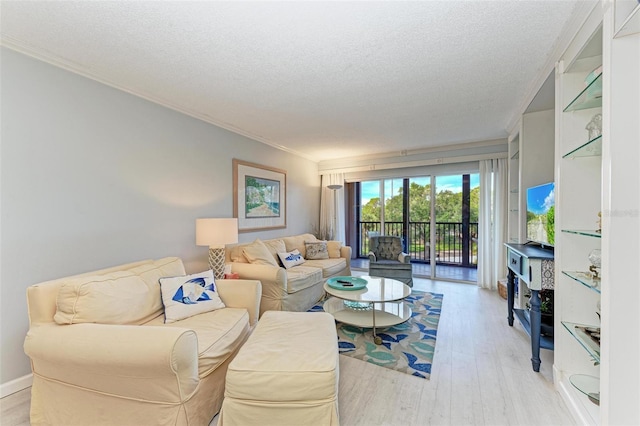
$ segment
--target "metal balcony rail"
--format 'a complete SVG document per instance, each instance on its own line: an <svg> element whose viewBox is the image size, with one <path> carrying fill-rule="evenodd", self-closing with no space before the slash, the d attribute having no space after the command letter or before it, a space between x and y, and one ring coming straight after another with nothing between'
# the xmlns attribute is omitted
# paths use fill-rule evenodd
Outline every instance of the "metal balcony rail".
<svg viewBox="0 0 640 426"><path fill-rule="evenodd" d="M477 245L478 223L470 223L468 232L463 232L463 222L436 222L436 264L454 265L473 268L477 268ZM405 237L405 251L411 256L412 262L430 263L430 222L410 222L405 235L402 222L384 222L384 235ZM359 238L358 257L366 257L369 251L369 236L382 235L380 222L359 222Z"/></svg>

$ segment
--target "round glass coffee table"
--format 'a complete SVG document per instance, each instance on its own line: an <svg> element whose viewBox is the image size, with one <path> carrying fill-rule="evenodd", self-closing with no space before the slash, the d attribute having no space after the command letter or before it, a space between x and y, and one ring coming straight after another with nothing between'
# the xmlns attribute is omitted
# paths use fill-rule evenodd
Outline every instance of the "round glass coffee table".
<svg viewBox="0 0 640 426"><path fill-rule="evenodd" d="M411 309L403 300L411 294L411 288L400 281L387 278L362 276L360 277L336 277L330 278L334 286L329 285L329 279L324 285L324 290L333 297L328 298L323 305L324 311L333 315L336 320L343 323L365 328L373 328L374 343L381 344L382 340L376 333L376 327L389 327L407 321L412 315ZM336 282L347 282L352 281L358 289L352 290L336 288ZM366 285L361 288L358 284L362 284L362 280L366 281Z"/></svg>

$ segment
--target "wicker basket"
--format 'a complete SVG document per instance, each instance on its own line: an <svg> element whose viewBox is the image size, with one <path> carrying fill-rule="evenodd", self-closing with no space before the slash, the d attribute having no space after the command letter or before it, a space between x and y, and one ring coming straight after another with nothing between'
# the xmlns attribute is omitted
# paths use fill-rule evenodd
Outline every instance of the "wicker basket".
<svg viewBox="0 0 640 426"><path fill-rule="evenodd" d="M499 294L503 299L507 299L507 290L506 281L504 280L498 280L498 290Z"/></svg>

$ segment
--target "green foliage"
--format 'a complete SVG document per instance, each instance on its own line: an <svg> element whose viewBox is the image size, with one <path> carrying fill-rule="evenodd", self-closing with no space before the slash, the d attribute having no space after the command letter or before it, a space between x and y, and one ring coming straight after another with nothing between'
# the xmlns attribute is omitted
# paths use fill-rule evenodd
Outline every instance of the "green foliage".
<svg viewBox="0 0 640 426"><path fill-rule="evenodd" d="M380 221L380 213L381 209L380 198L376 197L369 200L368 203L361 207L361 221L368 222L375 222Z"/></svg>
<svg viewBox="0 0 640 426"><path fill-rule="evenodd" d="M435 209L437 222L462 222L462 192L455 193L448 190L437 192ZM410 216L410 222L430 222L430 185L420 185L411 181L409 194ZM390 222L402 222L403 195L401 188L398 194L386 200L385 205L385 221ZM366 222L373 221L380 221L381 211L380 197L376 197L369 200L361 209L361 220ZM478 222L479 202L479 186L470 190L470 223Z"/></svg>
<svg viewBox="0 0 640 426"><path fill-rule="evenodd" d="M543 289L539 291L539 295L541 302L540 310L542 312L540 313L553 314L554 308L554 291L549 289Z"/></svg>
<svg viewBox="0 0 640 426"><path fill-rule="evenodd" d="M554 244L555 236L555 230L554 226L555 218L555 206L551 206L547 213L546 231L549 243L549 244L553 245Z"/></svg>

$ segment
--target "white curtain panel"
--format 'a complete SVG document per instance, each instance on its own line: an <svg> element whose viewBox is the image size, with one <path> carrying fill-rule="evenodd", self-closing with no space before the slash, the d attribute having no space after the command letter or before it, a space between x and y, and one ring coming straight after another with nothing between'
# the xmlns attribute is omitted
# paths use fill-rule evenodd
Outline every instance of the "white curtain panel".
<svg viewBox="0 0 640 426"><path fill-rule="evenodd" d="M344 174L341 173L337 174L321 175L321 191L320 214L320 238L340 241L345 244L345 224L344 219L345 215L344 194ZM334 190L328 188L329 185L341 185L342 189Z"/></svg>
<svg viewBox="0 0 640 426"><path fill-rule="evenodd" d="M478 245L478 287L495 290L497 286L497 281L506 275L506 252L504 248L507 231L507 159L480 160L480 185Z"/></svg>

